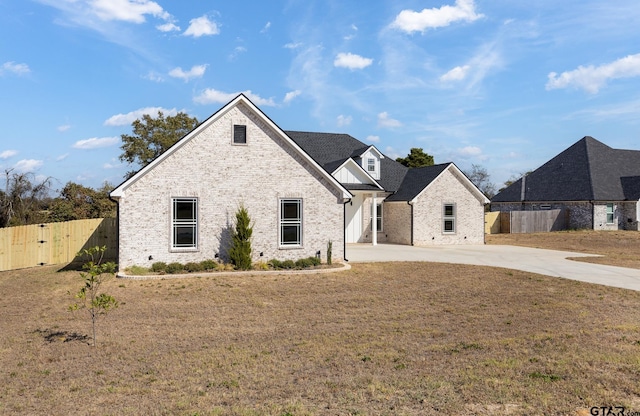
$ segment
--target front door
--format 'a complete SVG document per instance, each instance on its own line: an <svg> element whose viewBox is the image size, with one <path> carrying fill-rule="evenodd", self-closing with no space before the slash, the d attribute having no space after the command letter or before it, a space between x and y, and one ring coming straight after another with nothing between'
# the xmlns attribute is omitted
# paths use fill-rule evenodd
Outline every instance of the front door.
<svg viewBox="0 0 640 416"><path fill-rule="evenodd" d="M363 194L356 194L351 200L351 202L346 204L346 223L345 238L347 243L357 243L361 240L362 232L362 207L364 200Z"/></svg>

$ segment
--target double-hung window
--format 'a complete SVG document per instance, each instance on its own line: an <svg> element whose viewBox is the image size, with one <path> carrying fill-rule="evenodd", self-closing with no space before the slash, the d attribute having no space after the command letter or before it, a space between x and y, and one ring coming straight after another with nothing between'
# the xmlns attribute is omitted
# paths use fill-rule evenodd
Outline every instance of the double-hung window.
<svg viewBox="0 0 640 416"><path fill-rule="evenodd" d="M454 234L456 231L456 205L451 203L447 203L443 205L443 233L448 234Z"/></svg>
<svg viewBox="0 0 640 416"><path fill-rule="evenodd" d="M375 218L377 231L379 232L383 231L383 205L380 203L376 205L376 211L375 216L372 212L372 221L374 216ZM371 226L373 230L373 221Z"/></svg>
<svg viewBox="0 0 640 416"><path fill-rule="evenodd" d="M302 199L280 199L280 225L279 242L281 247L302 247Z"/></svg>
<svg viewBox="0 0 640 416"><path fill-rule="evenodd" d="M367 161L367 171L370 173L375 173L376 169L376 162L375 158L368 158Z"/></svg>
<svg viewBox="0 0 640 416"><path fill-rule="evenodd" d="M614 222L614 204L612 203L607 203L606 208L606 223L609 224L613 224Z"/></svg>
<svg viewBox="0 0 640 416"><path fill-rule="evenodd" d="M198 211L197 206L198 202L197 198L172 198L172 229L171 248L179 250L184 249L197 249L197 232L198 218L197 213Z"/></svg>

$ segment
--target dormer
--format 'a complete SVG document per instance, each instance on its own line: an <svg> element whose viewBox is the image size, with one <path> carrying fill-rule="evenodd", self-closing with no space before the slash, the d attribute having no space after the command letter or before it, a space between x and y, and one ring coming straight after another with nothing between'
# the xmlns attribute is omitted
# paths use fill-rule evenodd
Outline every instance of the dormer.
<svg viewBox="0 0 640 416"><path fill-rule="evenodd" d="M380 161L385 157L375 146L372 145L368 147L363 149L355 154L354 156L364 170L375 179L379 180L381 176L381 165Z"/></svg>

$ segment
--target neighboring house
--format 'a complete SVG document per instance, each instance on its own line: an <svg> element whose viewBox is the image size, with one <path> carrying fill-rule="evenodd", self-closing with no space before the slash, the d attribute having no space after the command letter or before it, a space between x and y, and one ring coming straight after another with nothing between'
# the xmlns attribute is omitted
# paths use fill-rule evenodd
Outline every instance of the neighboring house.
<svg viewBox="0 0 640 416"><path fill-rule="evenodd" d="M157 261L185 263L218 257L226 260L236 211L241 205L247 208L253 223L252 245L254 260L293 259L319 255L326 261L327 242L332 241L333 259L344 260L346 243L383 242L406 244L482 244L484 240L484 204L489 201L453 163L415 169L409 169L383 155L375 146L367 145L348 135L283 131L246 97L241 94L180 140L160 156L112 191L111 197L118 202L119 234L119 264L122 269L132 265L147 266Z"/></svg>
<svg viewBox="0 0 640 416"><path fill-rule="evenodd" d="M534 171L510 185L491 199L491 211L524 211L554 209L562 209L568 211L569 219L568 227L572 229L616 230L638 230L638 219L640 215L640 151L614 149L589 136L583 138Z"/></svg>

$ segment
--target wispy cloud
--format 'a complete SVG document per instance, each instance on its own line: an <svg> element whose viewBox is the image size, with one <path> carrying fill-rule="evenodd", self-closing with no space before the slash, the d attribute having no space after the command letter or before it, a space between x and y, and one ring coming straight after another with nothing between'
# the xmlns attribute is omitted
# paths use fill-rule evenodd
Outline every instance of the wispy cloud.
<svg viewBox="0 0 640 416"><path fill-rule="evenodd" d="M468 65L464 65L462 66L457 66L441 76L440 80L444 82L456 81L460 81L464 79L467 75L471 67Z"/></svg>
<svg viewBox="0 0 640 416"><path fill-rule="evenodd" d="M104 137L102 138L92 138L78 141L71 146L74 148L81 149L85 150L90 149L109 147L114 145L120 142L120 137Z"/></svg>
<svg viewBox="0 0 640 416"><path fill-rule="evenodd" d="M359 55L350 53L339 53L336 57L334 61L334 66L347 68L352 70L365 68L371 65L373 61L372 59L363 57Z"/></svg>
<svg viewBox="0 0 640 416"><path fill-rule="evenodd" d="M377 123L378 127L385 128L394 128L402 126L401 122L395 119L391 118L387 112L383 112L378 114L377 119Z"/></svg>
<svg viewBox="0 0 640 416"><path fill-rule="evenodd" d="M167 23L155 26L159 31L164 32L180 31L182 29L174 23L170 22L167 22Z"/></svg>
<svg viewBox="0 0 640 416"><path fill-rule="evenodd" d="M216 35L220 33L219 27L215 21L210 20L208 16L205 15L200 17L196 18L190 20L190 25L183 34L186 36L192 36L196 38L204 36Z"/></svg>
<svg viewBox="0 0 640 416"><path fill-rule="evenodd" d="M7 159L14 156L18 154L19 153L15 150L7 150L0 152L0 159Z"/></svg>
<svg viewBox="0 0 640 416"><path fill-rule="evenodd" d="M77 24L89 27L92 22L92 17L96 17L103 21L121 21L138 24L145 23L147 15L168 21L172 20L171 15L162 8L158 3L148 0L36 0L42 3L55 8L65 13L70 20Z"/></svg>
<svg viewBox="0 0 640 416"><path fill-rule="evenodd" d="M265 33L269 30L271 26L271 22L269 21L268 21L260 32L261 33Z"/></svg>
<svg viewBox="0 0 640 416"><path fill-rule="evenodd" d="M294 42L296 43L291 42L293 43L288 43L284 45L284 48L289 49L297 49L303 46L303 43L301 42Z"/></svg>
<svg viewBox="0 0 640 416"><path fill-rule="evenodd" d="M42 166L44 162L42 160L28 159L24 159L19 161L14 165L14 169L19 172L32 172Z"/></svg>
<svg viewBox="0 0 640 416"><path fill-rule="evenodd" d="M152 118L156 118L158 113L158 112L162 112L165 116L175 116L178 112L176 108L168 109L161 107L146 107L123 114L122 113L112 116L104 122L104 125L109 126L117 126L130 125L136 120L142 118L143 115L148 115Z"/></svg>
<svg viewBox="0 0 640 416"><path fill-rule="evenodd" d="M290 103L291 101L303 93L299 90L295 90L286 93L283 102L286 104Z"/></svg>
<svg viewBox="0 0 640 416"><path fill-rule="evenodd" d="M439 8L424 9L419 12L412 10L402 10L396 17L391 26L402 31L409 33L426 31L427 29L445 27L455 22L461 21L466 22L472 22L485 16L476 12L475 7L474 0L456 0L455 6L445 5Z"/></svg>
<svg viewBox="0 0 640 416"><path fill-rule="evenodd" d="M0 68L0 75L7 73L18 75L24 75L30 73L31 71L28 65L24 63L16 63L12 61L4 63Z"/></svg>
<svg viewBox="0 0 640 416"><path fill-rule="evenodd" d="M204 74L208 65L204 64L205 65L196 65L192 67L189 71L185 71L180 67L175 68L170 71L169 74L171 77L183 79L186 82L193 78L201 78Z"/></svg>
<svg viewBox="0 0 640 416"><path fill-rule="evenodd" d="M64 124L57 127L57 130L60 132L65 132L69 130L72 126L68 124Z"/></svg>
<svg viewBox="0 0 640 416"><path fill-rule="evenodd" d="M630 55L612 62L598 66L580 66L576 69L571 71L566 71L559 75L555 72L548 73L548 81L546 85L546 90L561 89L571 87L584 90L589 93L594 94L598 93L601 88L606 85L607 81L611 79L628 78L640 76L640 54Z"/></svg>
<svg viewBox="0 0 640 416"><path fill-rule="evenodd" d="M350 125L352 121L352 117L350 116L339 115L337 118L337 126L341 127Z"/></svg>
<svg viewBox="0 0 640 416"><path fill-rule="evenodd" d="M201 104L207 104L218 103L225 104L235 98L240 92L236 92L228 93L209 88L204 90L200 94L193 98L194 102ZM253 93L249 90L241 92L247 97L257 106L274 106L276 105L272 98L265 99L256 94Z"/></svg>
<svg viewBox="0 0 640 416"><path fill-rule="evenodd" d="M375 135L370 135L365 139L365 143L379 143L380 141L380 137Z"/></svg>

